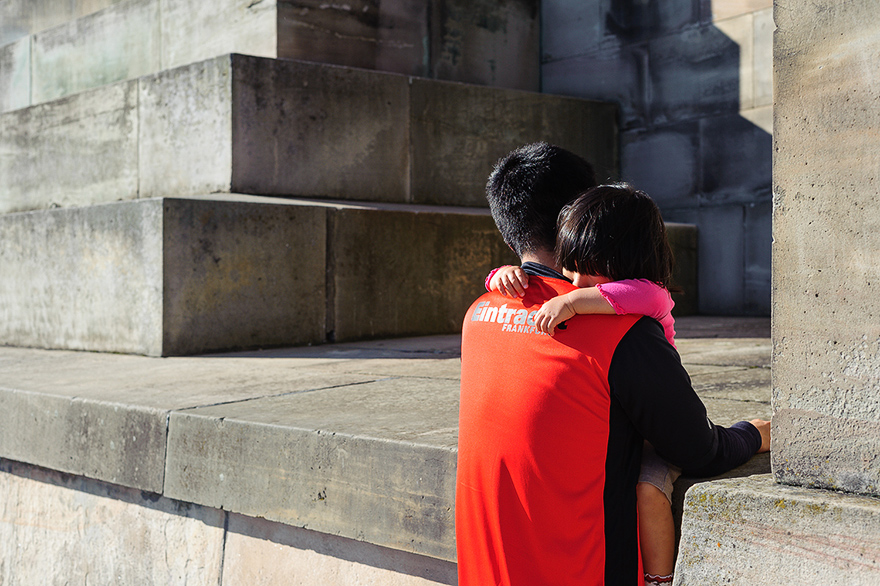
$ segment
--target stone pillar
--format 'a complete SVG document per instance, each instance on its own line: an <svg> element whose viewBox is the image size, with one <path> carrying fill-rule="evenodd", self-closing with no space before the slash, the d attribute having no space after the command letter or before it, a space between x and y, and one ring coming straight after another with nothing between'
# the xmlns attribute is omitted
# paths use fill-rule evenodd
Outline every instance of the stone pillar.
<svg viewBox="0 0 880 586"><path fill-rule="evenodd" d="M880 25L876 17L877 3L870 0L838 1L775 0L775 115L773 249L773 473L778 483L837 490L880 496L880 143Z"/></svg>

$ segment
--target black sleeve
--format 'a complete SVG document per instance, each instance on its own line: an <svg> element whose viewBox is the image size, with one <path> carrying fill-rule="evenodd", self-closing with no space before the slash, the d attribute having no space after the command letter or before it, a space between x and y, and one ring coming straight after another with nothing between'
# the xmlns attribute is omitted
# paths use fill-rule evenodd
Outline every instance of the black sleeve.
<svg viewBox="0 0 880 586"><path fill-rule="evenodd" d="M664 458L695 476L714 476L747 462L761 446L761 436L757 429L747 422L740 422L729 428L718 427L708 419L704 405L693 389L688 375L675 348L666 340L661 324L648 317L642 317L624 336L614 352L608 375L612 396L629 416L636 430L653 445L656 451Z"/></svg>

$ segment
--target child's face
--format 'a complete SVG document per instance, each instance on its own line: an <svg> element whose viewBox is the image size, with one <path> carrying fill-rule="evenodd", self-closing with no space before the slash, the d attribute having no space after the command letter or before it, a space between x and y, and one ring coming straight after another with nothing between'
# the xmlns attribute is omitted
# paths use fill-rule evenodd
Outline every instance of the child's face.
<svg viewBox="0 0 880 586"><path fill-rule="evenodd" d="M586 275L569 271L567 269L563 269L563 275L570 279L575 286L579 288L583 288L594 287L598 284L602 284L610 282L611 280L605 277L598 275Z"/></svg>

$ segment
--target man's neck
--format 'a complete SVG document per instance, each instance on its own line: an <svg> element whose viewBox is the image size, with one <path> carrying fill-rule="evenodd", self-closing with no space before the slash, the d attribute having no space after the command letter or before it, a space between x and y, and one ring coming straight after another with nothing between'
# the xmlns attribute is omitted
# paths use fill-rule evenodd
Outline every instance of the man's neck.
<svg viewBox="0 0 880 586"><path fill-rule="evenodd" d="M540 250L539 251L527 252L522 255L521 259L521 263L530 262L541 264L557 272L561 272L561 268L556 264L555 256L551 251Z"/></svg>

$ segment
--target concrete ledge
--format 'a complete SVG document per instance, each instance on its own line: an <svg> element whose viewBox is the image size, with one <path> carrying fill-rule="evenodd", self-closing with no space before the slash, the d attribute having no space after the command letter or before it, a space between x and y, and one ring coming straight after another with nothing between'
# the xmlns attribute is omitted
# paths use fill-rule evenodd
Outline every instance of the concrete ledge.
<svg viewBox="0 0 880 586"><path fill-rule="evenodd" d="M1 115L0 119L0 213L161 196L181 196L223 192L485 207L484 182L498 158L524 143L547 139L591 159L602 177L617 175L615 105L548 95L410 78L400 75L311 63L227 55ZM445 104L468 104L451 115ZM429 99L440 92L445 100Z"/></svg>
<svg viewBox="0 0 880 586"><path fill-rule="evenodd" d="M676 586L715 584L814 584L865 586L877 584L880 578L880 503L877 499L825 491L789 487L775 484L769 474L746 478L723 480L695 485L687 493L675 582Z"/></svg>
<svg viewBox="0 0 880 586"><path fill-rule="evenodd" d="M0 347L0 457L78 475L62 482L86 492L101 490L138 506L167 508L210 517L222 508L228 515L227 552L239 547L242 576L259 571L245 559L252 551L258 561L275 547L260 536L295 548L284 554L285 564L305 558L294 546L329 539L331 556L347 558L357 542L367 543L366 559L375 556L411 567L409 576L455 576L449 566L454 560L453 512L460 359L459 336L440 336L161 359L136 356ZM769 339L682 338L683 361L708 404L710 417L722 424L763 415L769 408L769 382L761 377L743 377L761 360L753 348L763 339L764 363L769 359ZM37 509L18 490L0 493L7 501L0 510ZM26 529L0 518L0 531L22 531L35 541L43 539L40 528ZM706 331L702 318L683 318L679 326L682 333ZM111 482L114 487L79 489L97 481ZM37 479L43 472L2 470ZM394 558L394 551L417 554L417 558ZM55 500L64 509L72 499L66 495ZM49 517L78 518L70 511ZM767 458L757 458L751 464L766 466ZM414 570L424 562L429 575ZM18 552L2 559L25 559ZM72 519L59 524L70 530ZM0 548L8 542L0 532ZM740 381L725 387L723 380Z"/></svg>

